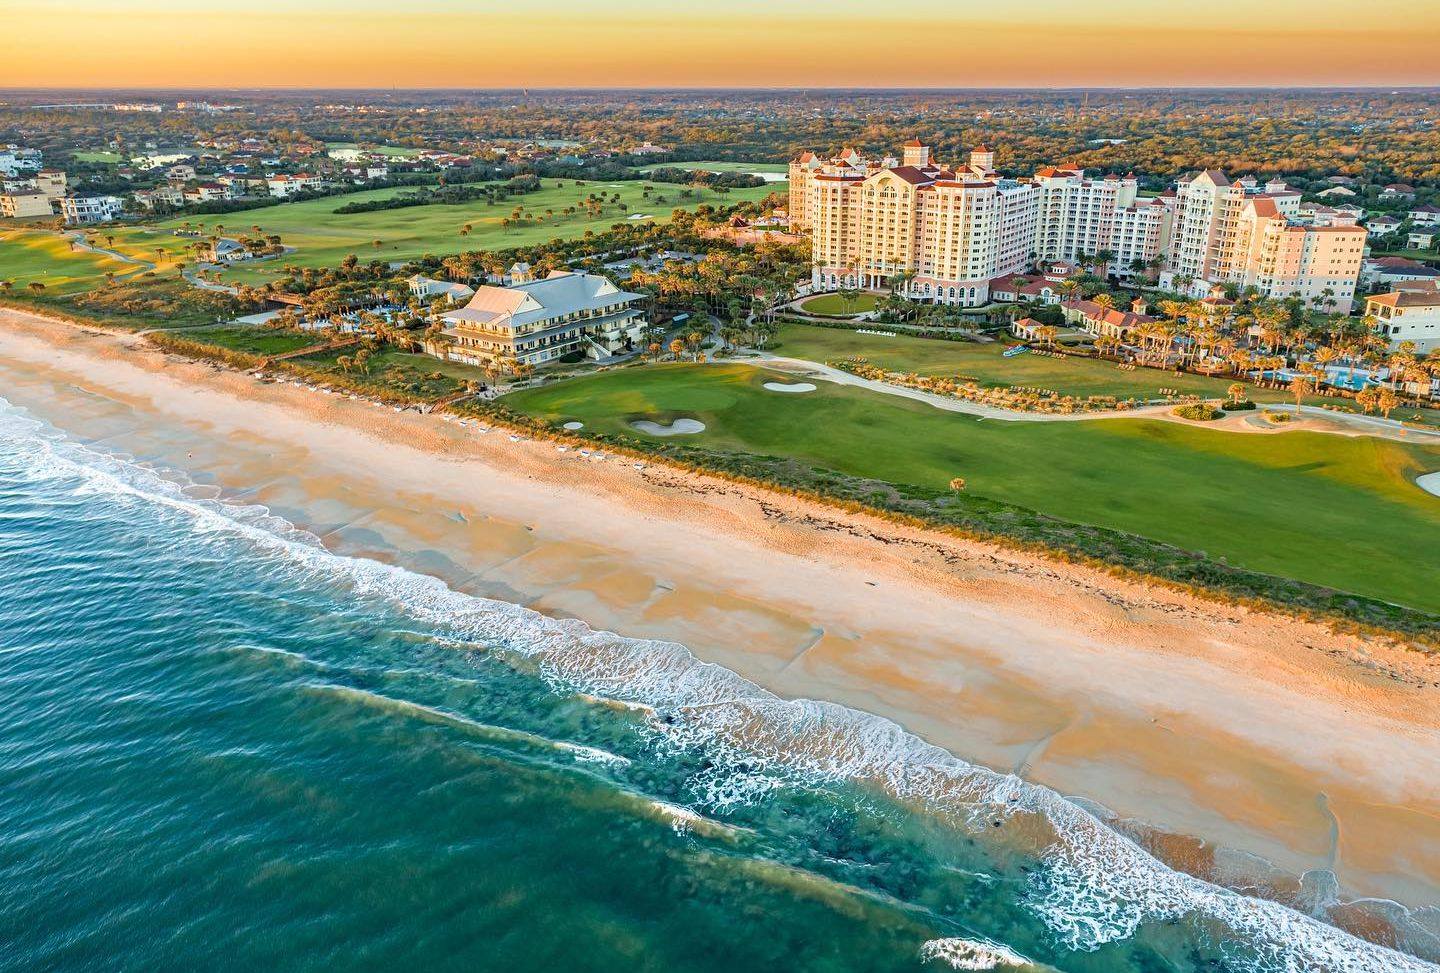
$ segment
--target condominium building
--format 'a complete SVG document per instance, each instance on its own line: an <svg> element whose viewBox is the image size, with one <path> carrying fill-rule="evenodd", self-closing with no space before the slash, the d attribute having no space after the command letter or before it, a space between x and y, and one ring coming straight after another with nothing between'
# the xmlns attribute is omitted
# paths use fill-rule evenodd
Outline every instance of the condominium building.
<svg viewBox="0 0 1440 973"><path fill-rule="evenodd" d="M947 166L931 158L929 148L912 139L898 158L868 159L850 147L828 161L806 152L790 163L790 217L792 229L812 231L813 286L819 288L896 286L911 298L972 306L990 301L990 280L1030 269L1038 261L1070 261L1107 253L1107 272L1124 278L1164 265L1160 286L1204 296L1217 284L1233 283L1272 298L1298 297L1316 308L1348 310L1360 270L1366 232L1351 213L1316 205L1302 213L1301 194L1278 179L1261 185L1253 176L1232 181L1222 172L1208 171L1180 179L1175 193L1142 198L1134 177L1090 178L1081 167L1041 168L1031 180L1008 179L996 173L994 152L983 146L971 152L968 165Z"/></svg>
<svg viewBox="0 0 1440 973"><path fill-rule="evenodd" d="M438 340L428 341L425 349L434 355L472 364L491 362L536 365L579 352L597 359L632 349L642 337L646 323L638 305L643 295L622 291L604 276L582 273L556 272L545 278L511 286L480 286L464 307L442 312L438 317L444 328Z"/></svg>
<svg viewBox="0 0 1440 973"><path fill-rule="evenodd" d="M813 283L818 287L883 287L899 280L904 293L915 298L973 306L989 303L989 280L1025 269L1032 263L1039 208L1039 190L1032 184L1001 178L993 169L994 155L987 147L972 151L968 165L947 167L931 159L929 149L915 140L905 145L902 158L868 162L850 149L829 163L815 165L813 158L797 160L801 190L792 190L791 217L796 220L795 200L800 197L799 223L813 229Z"/></svg>
<svg viewBox="0 0 1440 973"><path fill-rule="evenodd" d="M1255 287L1262 296L1278 299L1296 297L1312 307L1349 313L1364 254L1366 231L1354 223L1306 222L1284 215L1273 198L1249 198L1237 218L1237 255L1230 278L1243 287Z"/></svg>
<svg viewBox="0 0 1440 973"><path fill-rule="evenodd" d="M1363 256L1366 231L1347 219L1324 213L1301 216L1301 194L1276 180L1261 188L1253 178L1234 181L1214 170L1181 179L1176 192L1176 212L1166 271L1160 284L1200 296L1216 284L1229 283L1255 288L1263 297L1279 299L1297 297L1316 308L1349 310Z"/></svg>
<svg viewBox="0 0 1440 973"><path fill-rule="evenodd" d="M1040 169L1033 178L1041 192L1040 220L1035 250L1040 259L1073 261L1083 255L1110 254L1109 270L1119 276L1129 276L1157 258L1167 242L1170 212L1163 200L1139 197L1137 180L1132 176L1109 175L1098 179L1087 177L1083 168L1049 168Z"/></svg>

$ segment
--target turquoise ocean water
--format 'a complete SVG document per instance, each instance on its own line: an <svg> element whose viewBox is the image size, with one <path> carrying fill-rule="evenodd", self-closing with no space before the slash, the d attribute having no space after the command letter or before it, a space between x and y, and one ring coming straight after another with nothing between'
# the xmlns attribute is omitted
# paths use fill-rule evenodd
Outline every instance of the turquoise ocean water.
<svg viewBox="0 0 1440 973"><path fill-rule="evenodd" d="M1074 805L1041 788L967 764L877 718L825 703L781 700L673 644L628 639L449 590L437 580L372 561L337 556L264 509L202 499L179 477L71 440L20 410L0 403L0 970L749 970L1436 971L1429 941L1389 933L1402 952L1361 940L1273 901L1248 897L1172 871Z"/></svg>

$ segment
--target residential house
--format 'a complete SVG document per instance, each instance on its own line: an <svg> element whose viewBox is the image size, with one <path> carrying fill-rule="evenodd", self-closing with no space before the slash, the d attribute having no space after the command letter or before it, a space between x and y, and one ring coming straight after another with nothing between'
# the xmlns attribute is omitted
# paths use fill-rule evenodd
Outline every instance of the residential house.
<svg viewBox="0 0 1440 973"><path fill-rule="evenodd" d="M1386 337L1392 350L1404 342L1413 342L1419 352L1430 352L1440 348L1440 287L1433 281L1426 286L1414 286L1368 297L1366 301L1366 314L1376 319L1379 332Z"/></svg>
<svg viewBox="0 0 1440 973"><path fill-rule="evenodd" d="M1412 222L1418 226L1435 226L1440 225L1440 206L1427 204L1410 210L1409 215Z"/></svg>
<svg viewBox="0 0 1440 973"><path fill-rule="evenodd" d="M150 189L137 190L131 195L138 206L151 212L183 207L185 203L185 196L183 190L171 186L165 185Z"/></svg>
<svg viewBox="0 0 1440 973"><path fill-rule="evenodd" d="M557 271L544 279L506 287L487 285L480 287L464 307L441 312L442 334L426 343L426 350L433 355L478 365L488 363L537 365L579 352L597 359L632 349L642 338L646 322L638 306L644 295L622 291L607 278L598 275Z"/></svg>
<svg viewBox="0 0 1440 973"><path fill-rule="evenodd" d="M0 146L0 175L14 177L31 174L40 168L42 156L40 150L27 148L12 144Z"/></svg>
<svg viewBox="0 0 1440 973"><path fill-rule="evenodd" d="M1358 194L1355 191L1342 185L1337 185L1314 194L1318 197L1323 199L1352 198Z"/></svg>
<svg viewBox="0 0 1440 973"><path fill-rule="evenodd" d="M1436 232L1412 232L1408 235L1407 242L1407 246L1411 249L1417 249L1426 250L1434 248L1436 236Z"/></svg>
<svg viewBox="0 0 1440 973"><path fill-rule="evenodd" d="M123 213L123 202L119 197L97 194L63 196L60 201L61 211L66 223L73 225L106 222L117 218Z"/></svg>
<svg viewBox="0 0 1440 973"><path fill-rule="evenodd" d="M266 181L270 195L283 198L287 198L304 191L310 191L323 188L325 181L318 176L305 173L291 175L278 175L269 177Z"/></svg>
<svg viewBox="0 0 1440 973"><path fill-rule="evenodd" d="M1384 186L1381 193L1382 197L1390 199L1405 199L1414 198L1416 191L1414 187L1407 184L1397 183Z"/></svg>
<svg viewBox="0 0 1440 973"><path fill-rule="evenodd" d="M1440 270L1413 259L1398 257L1366 258L1362 271L1362 280L1372 287L1389 287L1406 282L1440 280Z"/></svg>
<svg viewBox="0 0 1440 973"><path fill-rule="evenodd" d="M406 280L412 295L421 299L440 298L448 298L454 303L467 301L475 294L475 289L466 284L434 279L416 273Z"/></svg>
<svg viewBox="0 0 1440 973"><path fill-rule="evenodd" d="M183 190L183 198L186 204L195 204L223 200L229 197L229 193L226 187L216 182L206 182L197 184L190 188Z"/></svg>
<svg viewBox="0 0 1440 973"><path fill-rule="evenodd" d="M1371 235L1382 236L1398 231L1403 221L1392 215L1383 213L1372 217L1366 221L1365 226Z"/></svg>
<svg viewBox="0 0 1440 973"><path fill-rule="evenodd" d="M11 192L0 195L0 217L16 219L38 217L47 217L53 215L52 199L38 190L26 190L17 192Z"/></svg>

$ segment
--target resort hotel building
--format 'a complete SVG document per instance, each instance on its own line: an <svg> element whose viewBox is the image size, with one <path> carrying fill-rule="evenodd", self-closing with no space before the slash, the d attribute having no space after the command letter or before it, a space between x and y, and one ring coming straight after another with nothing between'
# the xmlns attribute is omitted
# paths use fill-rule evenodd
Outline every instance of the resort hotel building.
<svg viewBox="0 0 1440 973"><path fill-rule="evenodd" d="M973 150L966 165L948 165L933 159L929 148L912 139L897 158L867 159L850 147L828 161L806 152L789 164L791 228L812 232L812 285L818 289L894 287L909 298L970 306L990 303L992 281L1029 270L1038 262L1090 260L1104 253L1107 273L1123 278L1163 267L1160 286L1204 296L1217 284L1234 283L1273 298L1298 297L1315 307L1346 308L1353 297L1363 255L1365 230L1340 212L1301 214L1301 195L1277 180L1260 187L1252 177L1233 182L1217 171L1182 178L1174 192L1142 198L1134 176L1091 178L1079 167L1043 168L1027 179L1004 178L995 169L995 154L986 146Z"/></svg>
<svg viewBox="0 0 1440 973"><path fill-rule="evenodd" d="M437 318L444 330L426 342L427 353L477 366L488 363L537 365L577 353L599 360L634 348L642 337L646 322L638 306L644 295L622 291L604 276L556 271L546 278L508 286L480 286L463 307L440 311Z"/></svg>

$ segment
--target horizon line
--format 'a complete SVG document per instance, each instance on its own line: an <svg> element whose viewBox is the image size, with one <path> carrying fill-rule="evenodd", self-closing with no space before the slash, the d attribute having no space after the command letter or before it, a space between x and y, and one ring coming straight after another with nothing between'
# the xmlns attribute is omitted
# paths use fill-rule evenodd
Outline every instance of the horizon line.
<svg viewBox="0 0 1440 973"><path fill-rule="evenodd" d="M1440 78L1433 82L1382 83L1378 82L1352 83L1326 82L1194 84L1155 83L1120 85L983 85L961 86L919 85L622 85L595 86L523 85L502 87L419 85L364 86L286 85L210 85L152 84L55 86L51 85L0 85L0 92L65 91L113 92L136 91L205 91L228 92L268 91L402 92L578 92L639 91L699 92L726 91L827 92L972 92L1038 91L1049 92L1092 91L1282 91L1286 90L1403 91L1440 91Z"/></svg>

